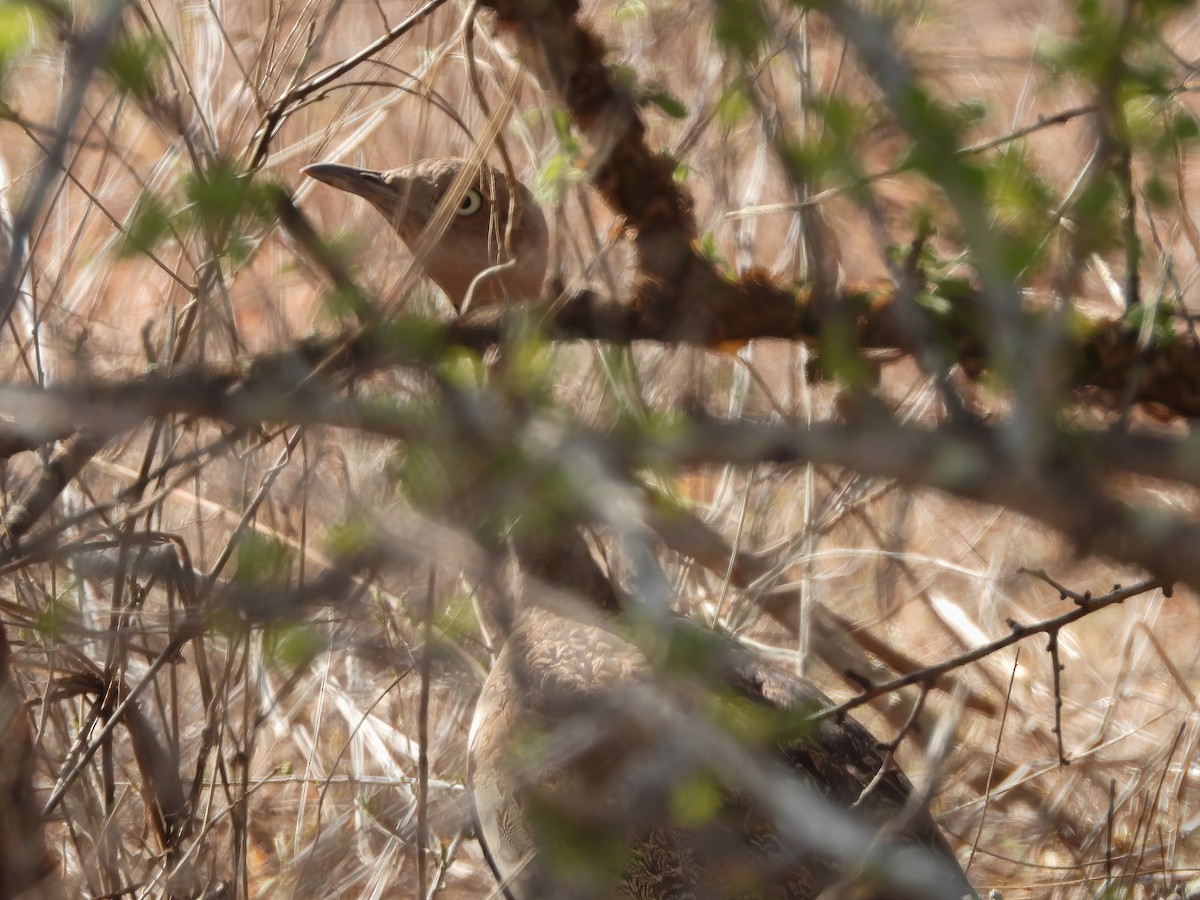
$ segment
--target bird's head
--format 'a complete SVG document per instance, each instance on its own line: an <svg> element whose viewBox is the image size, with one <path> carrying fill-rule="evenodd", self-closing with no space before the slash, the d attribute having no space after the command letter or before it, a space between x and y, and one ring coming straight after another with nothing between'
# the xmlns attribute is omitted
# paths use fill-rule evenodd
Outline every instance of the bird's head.
<svg viewBox="0 0 1200 900"><path fill-rule="evenodd" d="M316 163L301 170L304 174L337 188L366 198L385 218L414 253L430 278L444 290L456 309L461 309L470 291L472 305L537 299L541 294L547 265L548 233L544 216L527 188L517 181L514 188L502 172L485 164L471 179L457 179L467 163L459 158L425 159L402 168L382 172L336 163ZM440 223L435 223L428 239L421 238L441 207L447 221L440 237L435 237ZM441 206L457 180L461 186L445 208ZM482 272L501 267L478 282L472 292L471 285ZM511 231L509 227L510 208L514 212Z"/></svg>

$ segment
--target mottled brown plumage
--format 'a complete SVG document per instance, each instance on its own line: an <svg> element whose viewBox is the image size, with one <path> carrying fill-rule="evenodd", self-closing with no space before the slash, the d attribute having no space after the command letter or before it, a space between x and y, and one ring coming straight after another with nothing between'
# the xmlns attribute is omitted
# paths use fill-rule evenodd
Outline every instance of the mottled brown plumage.
<svg viewBox="0 0 1200 900"><path fill-rule="evenodd" d="M684 666L656 664L622 630L629 625L612 613L622 602L576 534L562 533L553 541L517 543L524 569L587 602L580 606L529 599L486 682L477 707L470 738L471 788L480 835L497 876L513 900L628 898L713 900L732 897L813 900L845 873L821 852L796 852L794 840L779 840L771 818L734 785L739 781L719 766L707 767L689 744L697 722L746 723L745 744L769 766L781 764L839 808L854 805L885 761L872 736L853 719L798 727L799 715L783 719L795 729L789 734L755 735L757 727L780 722L770 714L808 711L827 702L811 684L763 662L733 641L681 621L671 627L693 660ZM921 809L907 823L902 836L943 861L948 898L973 894L929 812ZM901 772L891 771L879 780L857 811L876 828L897 817L913 789ZM876 900L916 896L880 883L857 882L840 896Z"/></svg>
<svg viewBox="0 0 1200 900"><path fill-rule="evenodd" d="M380 171L333 163L319 163L302 168L303 174L345 191L361 196L374 205L410 249L417 253L421 236L430 227L442 203L447 201L445 230L421 252L421 263L429 277L443 289L457 311L463 309L469 296L471 305L533 300L540 297L547 265L548 234L544 216L527 188L518 182L515 191L510 191L508 179L496 168L484 164L477 174L467 179L451 199L446 197L466 165L463 159L450 157L423 160L395 170Z"/></svg>
<svg viewBox="0 0 1200 900"><path fill-rule="evenodd" d="M827 702L811 684L760 660L735 642L681 620L668 625L670 653L656 632L649 653L626 633L625 601L593 559L579 532L567 527L549 539L513 538L524 571L577 601L530 591L479 697L470 735L470 790L480 838L501 887L512 900L714 900L737 897L770 900L813 900L846 874L825 851L776 830L776 821L726 763L709 765L694 745L701 735L731 724L755 762L780 779L795 779L843 810L851 805L876 828L893 822L913 790L901 772L889 771L859 800L885 761L872 736L854 720L812 722L801 714ZM439 241L423 248L422 265L455 304L532 298L538 294L545 271L546 231L544 220L523 184L511 189L501 172L487 168L463 195L448 198L464 215L453 215ZM385 173L325 163L304 169L309 176L368 198L414 250L463 166L462 160L441 158ZM920 809L907 820L901 837L913 845L889 859L940 860L946 899L973 894L929 812ZM858 900L913 899L884 877L871 884L868 873L837 895ZM498 278L470 285L500 259L515 260ZM809 792L818 826L827 808ZM507 228L510 197L515 203L512 233Z"/></svg>

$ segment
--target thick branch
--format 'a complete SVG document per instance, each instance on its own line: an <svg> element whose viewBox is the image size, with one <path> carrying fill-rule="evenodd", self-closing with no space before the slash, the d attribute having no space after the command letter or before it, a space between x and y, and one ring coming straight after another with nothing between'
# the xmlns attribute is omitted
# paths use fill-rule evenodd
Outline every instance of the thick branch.
<svg viewBox="0 0 1200 900"><path fill-rule="evenodd" d="M881 419L844 425L817 423L809 426L759 425L742 422L697 424L676 439L648 453L642 462L660 464L667 461L677 465L773 463L810 463L840 466L869 476L893 479L908 485L933 488L962 498L1012 509L1052 527L1071 539L1082 553L1096 552L1143 567L1164 585L1181 582L1200 590L1200 560L1193 551L1200 539L1200 526L1191 517L1174 514L1162 507L1136 506L1115 498L1104 488L1103 477L1114 473L1103 449L1111 444L1106 435L1088 435L1089 454L1081 454L1072 440L1062 440L1035 461L1012 455L1004 428L934 429ZM1119 452L1124 440L1119 434L1110 442Z"/></svg>
<svg viewBox="0 0 1200 900"><path fill-rule="evenodd" d="M936 489L967 499L1007 507L1058 529L1084 551L1096 551L1144 567L1163 583L1184 582L1200 589L1200 560L1193 551L1200 541L1200 526L1161 507L1133 506L1109 494L1103 479L1124 472L1165 476L1200 484L1200 466L1190 463L1187 439L1099 433L1057 433L1036 458L1016 457L1006 425L968 429L898 424L881 415L846 424L820 423L808 425L701 422L682 429L672 438L588 435L588 440L607 441L609 452L630 467L667 462L677 465L783 463L811 463L840 466L873 476ZM0 408L17 422L74 419L86 427L131 428L145 418L179 413L213 417L244 428L271 422L335 425L404 440L428 434L428 419L388 404L353 401L339 395L333 375L361 371L401 359L420 360L438 340L385 342L359 334L336 343L312 342L289 354L251 358L238 366L189 369L167 376L148 376L124 383L83 383L44 390L11 388L0 391Z"/></svg>

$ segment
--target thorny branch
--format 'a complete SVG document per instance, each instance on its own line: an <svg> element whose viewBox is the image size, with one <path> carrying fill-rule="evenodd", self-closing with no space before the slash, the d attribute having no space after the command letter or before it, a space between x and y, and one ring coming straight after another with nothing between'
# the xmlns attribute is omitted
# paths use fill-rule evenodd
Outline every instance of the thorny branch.
<svg viewBox="0 0 1200 900"><path fill-rule="evenodd" d="M818 718L839 716L880 696L913 685L931 686L948 673L982 659L1034 635L1045 634L1054 642L1062 628L1100 610L1157 589L1163 589L1165 595L1170 596L1170 587L1158 580L1147 580L1126 588L1116 587L1107 594L1096 597L1082 595L1075 608L1058 616L1030 625L1022 625L1014 620L1009 620L1011 633L953 658L867 689L842 703L818 714ZM1061 705L1061 698L1056 685L1055 700ZM1060 757L1062 756L1060 735Z"/></svg>
<svg viewBox="0 0 1200 900"><path fill-rule="evenodd" d="M1200 537L1200 526L1163 508L1135 506L1110 495L1102 479L1121 472L1160 477L1200 486L1200 470L1188 439L1109 432L1063 433L1033 467L1009 453L999 427L935 428L895 423L886 416L869 416L852 422L810 424L695 421L673 438L631 447L622 435L586 434L629 467L665 462L681 466L815 463L847 467L868 475L938 489L964 498L1007 507L1054 527L1084 548L1143 566L1164 581L1200 586L1200 562L1189 550ZM346 399L338 386L349 376L400 363L426 367L436 358L440 342L428 332L389 341L376 331L361 331L339 340L317 339L299 344L293 352L249 357L235 364L185 367L169 375L150 374L127 382L81 382L42 389L10 387L0 390L0 408L13 417L13 429L52 430L67 421L111 436L151 418L177 414L215 418L236 426L257 427L269 422L340 426L404 441L420 436L425 424L392 405Z"/></svg>

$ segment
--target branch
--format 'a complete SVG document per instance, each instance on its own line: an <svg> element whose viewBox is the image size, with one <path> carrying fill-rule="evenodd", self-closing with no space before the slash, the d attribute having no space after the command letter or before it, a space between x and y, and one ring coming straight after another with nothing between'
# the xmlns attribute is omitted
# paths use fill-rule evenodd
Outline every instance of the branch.
<svg viewBox="0 0 1200 900"><path fill-rule="evenodd" d="M1108 494L1101 476L1116 474L1104 450L1124 445L1124 437L1092 434L1085 437L1050 435L1041 456L1031 459L1017 454L1004 426L961 429L900 424L881 418L847 424L815 423L808 426L718 422L697 423L645 450L631 465L690 465L763 463L836 465L873 477L893 479L908 485L933 488L962 498L1011 509L1053 527L1074 542L1081 553L1097 552L1146 569L1163 585L1181 582L1200 589L1200 560L1193 551L1200 538L1200 526L1192 517L1174 514L1162 507L1132 505ZM1084 440L1089 452L1081 453L1075 440Z"/></svg>
<svg viewBox="0 0 1200 900"><path fill-rule="evenodd" d="M618 308L587 295L574 296L549 330L556 336L589 337L624 342L637 339L680 341L713 347L765 337L818 339L826 311L833 310L855 324L857 347L914 350L896 308L896 287L887 285L823 293L810 286L791 290L754 271L734 281L725 278L691 246L696 230L688 195L671 179L674 161L650 151L636 106L605 65L602 41L576 19L577 1L484 0L496 12L499 28L514 34L522 54L543 86L563 102L593 152L589 164L594 186L634 232L638 272L629 306ZM1029 346L1066 357L1069 385L1117 393L1130 392L1134 401L1158 404L1179 415L1200 416L1200 353L1181 342L1149 349L1142 377L1136 335L1120 320L1092 320L1087 337L1074 343L1063 333L1061 318L1024 314L1016 286L1008 273L978 186L955 156L954 142L940 145L941 132L929 134L929 115L914 99L915 82L906 61L892 47L885 20L865 14L839 0L814 4L833 20L859 52L895 114L917 142L925 142L933 160L953 160L926 173L942 186L963 223L985 290L951 298L952 313L932 333L953 343L954 356L970 374L979 375L988 357L1000 362L1018 390L1017 417L1034 414L1049 360L1027 360ZM1094 111L1085 106L1047 121L1058 121Z"/></svg>
<svg viewBox="0 0 1200 900"><path fill-rule="evenodd" d="M1010 634L938 664L870 688L843 703L817 714L816 718L840 717L851 710L885 694L913 685L932 686L945 674L993 654L1033 635L1047 634L1054 642L1062 628L1099 610L1161 587L1169 597L1170 591L1161 581L1148 580L1126 588L1117 588L1105 595L1087 599L1068 612L1033 625L1025 626L1009 619ZM1062 755L1060 734L1060 757Z"/></svg>
<svg viewBox="0 0 1200 900"><path fill-rule="evenodd" d="M665 462L683 465L778 463L832 465L1015 510L1061 531L1083 551L1096 551L1143 567L1165 583L1180 581L1200 588L1200 560L1192 551L1200 537L1200 525L1160 507L1131 505L1109 494L1102 479L1125 471L1200 485L1200 463L1194 462L1192 439L1095 432L1050 432L1034 456L1016 454L1007 423L969 428L930 427L896 423L883 416L865 416L848 424L818 423L806 425L695 421L665 437L595 436L616 459L625 459L629 469ZM179 414L214 418L239 427L255 427L269 422L339 426L403 441L427 435L427 420L394 404L344 398L341 386L348 378L395 364L426 368L441 359L452 338L474 347L497 334L470 321L441 325L416 319L299 343L292 351L245 358L228 365L198 365L166 374L155 372L124 382L80 382L43 389L0 387L0 410L19 428L45 433L68 423L110 436L150 418Z"/></svg>

